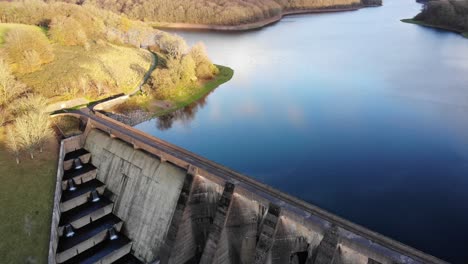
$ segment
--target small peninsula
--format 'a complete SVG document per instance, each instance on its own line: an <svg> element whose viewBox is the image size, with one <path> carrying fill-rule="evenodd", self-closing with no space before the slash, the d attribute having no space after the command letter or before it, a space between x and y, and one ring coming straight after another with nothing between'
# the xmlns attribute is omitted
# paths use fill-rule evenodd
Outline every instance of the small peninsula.
<svg viewBox="0 0 468 264"><path fill-rule="evenodd" d="M462 0L458 1L450 0L433 0L431 1L424 1L421 12L411 19L403 19L402 22L410 23L456 32L468 39L468 0Z"/></svg>

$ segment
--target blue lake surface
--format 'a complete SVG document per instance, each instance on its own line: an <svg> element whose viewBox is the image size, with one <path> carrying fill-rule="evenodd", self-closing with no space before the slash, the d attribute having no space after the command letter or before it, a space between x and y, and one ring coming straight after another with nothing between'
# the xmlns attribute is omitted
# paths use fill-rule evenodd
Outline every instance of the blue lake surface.
<svg viewBox="0 0 468 264"><path fill-rule="evenodd" d="M412 1L392 0L377 8L368 8L351 12L290 16L271 26L258 30L239 33L177 32L191 44L203 40L213 61L235 69L234 77L197 104L169 117L148 121L135 127L206 157L390 237L451 262L468 264L468 40L456 34L399 22L416 15L422 6Z"/></svg>

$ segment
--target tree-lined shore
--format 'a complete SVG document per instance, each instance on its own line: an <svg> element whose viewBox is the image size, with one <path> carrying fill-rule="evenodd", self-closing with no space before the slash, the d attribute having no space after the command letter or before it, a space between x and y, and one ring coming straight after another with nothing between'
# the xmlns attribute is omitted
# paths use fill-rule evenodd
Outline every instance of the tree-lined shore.
<svg viewBox="0 0 468 264"><path fill-rule="evenodd" d="M468 0L431 0L423 2L423 7L420 13L411 19L403 19L402 21L404 22L442 29L459 33L468 38Z"/></svg>
<svg viewBox="0 0 468 264"><path fill-rule="evenodd" d="M207 25L226 26L240 26L246 24L257 23L277 17L279 17L288 12L300 12L306 10L317 10L317 11L329 9L356 8L371 5L381 5L382 0L228 0L178 0L170 1L162 0L140 1L108 0L104 1L100 0L58 0L85 5L89 4L92 5L126 15L130 18L140 20L154 24L158 24L169 25L173 23L181 23L195 25L204 25L207 29Z"/></svg>

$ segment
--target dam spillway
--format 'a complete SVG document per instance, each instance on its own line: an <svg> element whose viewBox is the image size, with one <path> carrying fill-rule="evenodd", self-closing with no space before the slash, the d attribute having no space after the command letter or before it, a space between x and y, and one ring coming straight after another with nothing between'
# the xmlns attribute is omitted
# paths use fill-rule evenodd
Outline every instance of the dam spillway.
<svg viewBox="0 0 468 264"><path fill-rule="evenodd" d="M434 263L445 263L440 260L366 229L242 175L214 163L196 155L102 116L89 118L84 135L62 141L62 157L68 153L80 153L87 173L71 176L86 179L76 182L77 186L94 181L105 201L109 201L100 212L102 218L114 215L119 226L118 230L126 239L124 245L131 244L131 248L126 249L125 259L103 258L92 263L130 263L136 259L144 263L230 263ZM57 253L63 233L60 228L63 215L60 206L55 206L53 216L57 223L55 235L53 220L49 262L63 263ZM58 183L70 176L71 163L65 160L58 166L64 170L58 176ZM64 195L67 186L61 185L55 190L57 204ZM107 242L109 234L95 239L94 246ZM97 219L92 219L84 225L96 224ZM76 251L78 257L84 252Z"/></svg>

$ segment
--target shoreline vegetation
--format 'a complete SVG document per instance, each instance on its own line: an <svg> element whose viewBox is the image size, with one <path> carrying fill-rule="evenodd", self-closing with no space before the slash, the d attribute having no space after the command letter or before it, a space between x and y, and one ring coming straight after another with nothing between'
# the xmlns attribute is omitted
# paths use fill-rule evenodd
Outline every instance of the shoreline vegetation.
<svg viewBox="0 0 468 264"><path fill-rule="evenodd" d="M468 0L432 0L430 1L424 1L420 13L410 19L402 19L401 22L416 24L422 26L435 28L458 33L463 37L468 38Z"/></svg>
<svg viewBox="0 0 468 264"><path fill-rule="evenodd" d="M462 37L467 38L468 38L468 30L467 32L446 26L432 24L417 20L413 19L401 19L402 22L406 23L413 24L425 27L439 29L449 31L451 32L460 34Z"/></svg>
<svg viewBox="0 0 468 264"><path fill-rule="evenodd" d="M141 94L136 94L124 102L105 110L105 114L114 119L128 125L134 126L142 122L158 117L164 116L173 113L198 102L223 84L229 81L233 76L234 70L226 66L220 65L215 65L219 70L218 74L209 80L204 80L194 86L193 93L180 96L166 100L159 100L147 95Z"/></svg>
<svg viewBox="0 0 468 264"><path fill-rule="evenodd" d="M338 8L316 8L297 10L293 10L285 11L280 14L276 15L272 17L263 19L259 21L237 25L217 25L207 24L185 23L163 22L147 22L152 26L159 29L170 29L193 30L202 30L225 31L244 31L258 29L275 23L279 21L286 16L298 15L303 14L326 13L353 11L359 10L360 8L367 7L376 7L381 5L366 5L362 6L354 6Z"/></svg>
<svg viewBox="0 0 468 264"><path fill-rule="evenodd" d="M85 3L128 16L128 18L142 21L159 28L188 29L231 31L248 30L262 27L278 21L285 15L312 13L347 11L355 10L363 7L382 6L382 0L228 0L175 0L171 1L161 0L112 0L108 1L92 0L86 0ZM76 0L50 0L54 1L62 1L82 5L84 1Z"/></svg>

